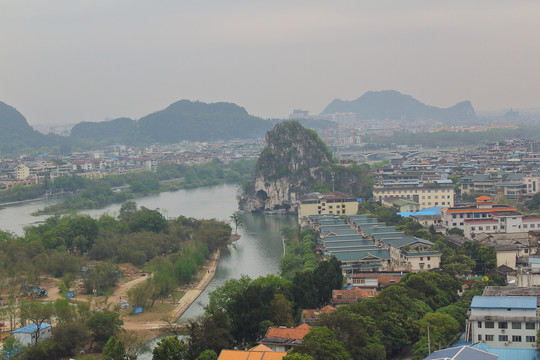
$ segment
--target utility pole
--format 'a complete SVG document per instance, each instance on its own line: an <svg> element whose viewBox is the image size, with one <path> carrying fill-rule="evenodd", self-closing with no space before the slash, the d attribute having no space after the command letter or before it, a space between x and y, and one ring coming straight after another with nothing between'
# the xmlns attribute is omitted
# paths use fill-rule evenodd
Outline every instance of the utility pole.
<svg viewBox="0 0 540 360"><path fill-rule="evenodd" d="M428 356L429 356L431 352L430 347L430 335L429 326L427 326L427 335L428 351Z"/></svg>

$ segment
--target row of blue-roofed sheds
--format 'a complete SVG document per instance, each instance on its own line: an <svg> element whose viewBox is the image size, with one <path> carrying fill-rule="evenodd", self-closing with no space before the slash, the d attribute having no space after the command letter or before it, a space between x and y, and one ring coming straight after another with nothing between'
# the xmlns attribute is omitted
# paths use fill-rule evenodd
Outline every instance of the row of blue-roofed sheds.
<svg viewBox="0 0 540 360"><path fill-rule="evenodd" d="M433 249L434 244L427 240L406 235L402 232L397 231L394 226L388 226L367 215L336 216L331 214L309 215L309 226L318 232L317 247L324 257L334 256L341 261L344 274L349 280L349 285L357 285L365 282L365 273L381 272L385 273L414 272L439 268L441 253Z"/></svg>

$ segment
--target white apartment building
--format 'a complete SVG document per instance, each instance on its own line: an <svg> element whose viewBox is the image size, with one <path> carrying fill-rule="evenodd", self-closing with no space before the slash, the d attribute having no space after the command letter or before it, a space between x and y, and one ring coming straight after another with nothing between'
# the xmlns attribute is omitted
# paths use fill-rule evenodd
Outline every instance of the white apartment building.
<svg viewBox="0 0 540 360"><path fill-rule="evenodd" d="M473 342L483 342L492 347L506 348L536 348L536 338L538 326L540 318L537 314L537 296L475 296L472 301L470 309L470 314L468 322L471 338Z"/></svg>
<svg viewBox="0 0 540 360"><path fill-rule="evenodd" d="M445 206L452 207L454 204L454 190L451 181L439 180L432 183L427 183L417 180L390 182L384 181L373 187L373 194L375 201L380 203L385 199L389 197L395 197L415 201L420 205L420 209L437 206Z"/></svg>

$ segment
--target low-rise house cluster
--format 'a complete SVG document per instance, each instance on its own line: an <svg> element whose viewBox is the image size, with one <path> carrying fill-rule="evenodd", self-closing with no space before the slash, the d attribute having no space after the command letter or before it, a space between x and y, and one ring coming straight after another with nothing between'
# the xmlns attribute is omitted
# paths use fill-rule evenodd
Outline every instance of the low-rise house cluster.
<svg viewBox="0 0 540 360"><path fill-rule="evenodd" d="M176 164L201 164L217 159L225 163L242 159L249 159L257 157L261 147L261 141L224 141L197 143L187 142L170 145L155 145L143 148L136 148L123 145L106 146L97 151L74 153L65 156L55 155L47 155L36 157L22 157L18 159L0 159L0 190L8 189L17 184L27 185L54 179L59 176L75 174L90 178L100 178L107 175L122 175L130 172L149 171L155 171L159 165Z"/></svg>
<svg viewBox="0 0 540 360"><path fill-rule="evenodd" d="M434 244L427 240L409 236L396 230L394 226L388 226L367 215L353 215L342 217L321 214L308 216L309 226L319 232L318 247L319 251L326 257L334 256L342 262L342 269L345 275L352 278L354 274L366 272L380 272L419 271L439 268L441 253L433 249Z"/></svg>

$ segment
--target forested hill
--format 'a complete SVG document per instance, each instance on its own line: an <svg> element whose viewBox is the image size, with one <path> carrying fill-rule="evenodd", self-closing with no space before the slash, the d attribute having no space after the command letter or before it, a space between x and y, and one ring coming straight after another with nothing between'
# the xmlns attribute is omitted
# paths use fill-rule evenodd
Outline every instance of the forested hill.
<svg viewBox="0 0 540 360"><path fill-rule="evenodd" d="M0 153L12 154L21 151L31 152L32 150L55 145L60 146L63 142L61 138L57 136L48 135L44 135L33 129L28 123L25 117L13 107L6 104L0 101Z"/></svg>
<svg viewBox="0 0 540 360"><path fill-rule="evenodd" d="M136 121L128 118L119 118L114 120L99 122L83 122L79 123L72 128L71 137L75 143L82 141L89 140L98 144L127 144L132 142L136 134L137 126Z"/></svg>
<svg viewBox="0 0 540 360"><path fill-rule="evenodd" d="M183 140L198 141L227 140L238 138L246 139L262 137L265 133L274 123L248 114L244 108L231 103L212 103L194 102L187 100L182 100L172 104L165 109L145 116L137 121L125 118L95 123L79 123L72 130L72 139L89 139L101 144L108 143L126 143L132 145L155 143L175 143Z"/></svg>
<svg viewBox="0 0 540 360"><path fill-rule="evenodd" d="M466 123L476 119L475 111L472 105L469 101L464 101L448 108L442 108L426 105L412 97L393 90L386 90L384 91L371 91L366 93L357 99L352 101L346 101L338 99L331 102L324 110L321 114L342 113L356 113L358 120L365 120L369 119L382 120L388 119L399 120L404 119L412 121L419 120L434 120L452 124L461 123Z"/></svg>
<svg viewBox="0 0 540 360"><path fill-rule="evenodd" d="M251 212L268 211L279 211L286 212L295 211L294 207L297 202L299 196L312 192L328 192L333 189L357 196L364 197L372 185L372 181L369 171L369 166L361 166L352 163L347 166L340 166L329 151L324 143L313 130L305 129L296 119L276 124L266 135L264 147L260 154L255 167L255 171L250 180L244 184L242 189L243 193L239 205L242 210Z"/></svg>

